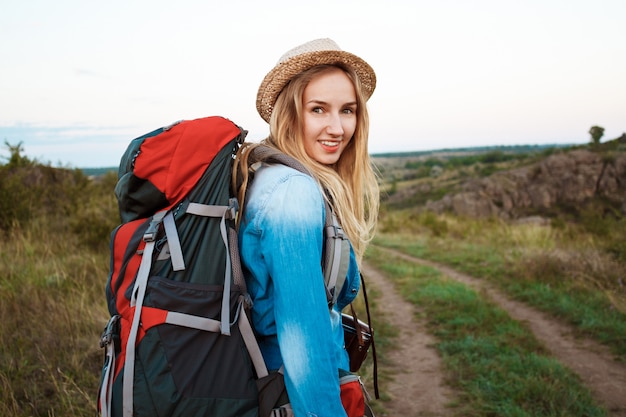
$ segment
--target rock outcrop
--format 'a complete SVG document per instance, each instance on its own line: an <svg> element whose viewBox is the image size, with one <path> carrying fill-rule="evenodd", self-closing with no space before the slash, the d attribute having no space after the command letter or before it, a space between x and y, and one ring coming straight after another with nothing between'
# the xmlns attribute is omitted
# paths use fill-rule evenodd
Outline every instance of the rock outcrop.
<svg viewBox="0 0 626 417"><path fill-rule="evenodd" d="M550 208L556 204L575 204L582 203L596 197L602 197L608 200L622 205L622 212L626 215L626 153L618 152L610 155L584 150L575 150L568 152L555 154L534 165L496 173L486 178L470 180L464 185L461 192L444 196L441 200L428 202L425 209L437 212L451 211L459 215L474 217L482 217L495 216L507 219L517 218L533 211Z"/></svg>

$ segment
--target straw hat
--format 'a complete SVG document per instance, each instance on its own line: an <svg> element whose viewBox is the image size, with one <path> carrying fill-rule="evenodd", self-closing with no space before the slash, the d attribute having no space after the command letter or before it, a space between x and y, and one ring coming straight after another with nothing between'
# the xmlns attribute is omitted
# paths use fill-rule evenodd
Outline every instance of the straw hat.
<svg viewBox="0 0 626 417"><path fill-rule="evenodd" d="M331 39L325 38L311 41L290 50L281 57L275 67L266 75L259 88L257 95L256 107L262 118L268 123L276 100L282 90L294 76L314 66L326 64L342 64L354 70L359 78L364 89L366 101L372 94L376 85L376 76L370 65L356 55L344 51Z"/></svg>

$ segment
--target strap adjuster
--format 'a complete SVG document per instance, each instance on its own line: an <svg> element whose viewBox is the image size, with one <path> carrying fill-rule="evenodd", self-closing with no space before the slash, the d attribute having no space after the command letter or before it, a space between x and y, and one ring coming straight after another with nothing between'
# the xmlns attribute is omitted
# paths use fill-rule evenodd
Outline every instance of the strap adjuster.
<svg viewBox="0 0 626 417"><path fill-rule="evenodd" d="M111 343L113 338L113 334L115 330L115 327L120 318L120 315L113 315L109 320L101 336L100 341L100 347L103 348L107 346Z"/></svg>
<svg viewBox="0 0 626 417"><path fill-rule="evenodd" d="M144 242L151 242L155 241L158 232L159 226L163 219L167 211L162 211L155 214L154 215L147 230L144 233L143 238Z"/></svg>
<svg viewBox="0 0 626 417"><path fill-rule="evenodd" d="M229 200L229 204L227 209L227 213L225 217L225 218L230 219L235 219L238 211L239 211L239 204L237 198L230 198Z"/></svg>

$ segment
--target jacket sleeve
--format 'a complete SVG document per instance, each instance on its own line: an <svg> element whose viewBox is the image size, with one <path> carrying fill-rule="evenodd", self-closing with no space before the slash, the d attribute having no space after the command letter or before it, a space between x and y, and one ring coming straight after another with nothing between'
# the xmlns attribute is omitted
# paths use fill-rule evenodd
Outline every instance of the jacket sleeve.
<svg viewBox="0 0 626 417"><path fill-rule="evenodd" d="M277 339L284 366L286 387L296 416L346 416L341 402L338 373L339 364L337 350L343 346L337 346L336 327L332 322L327 303L321 261L323 243L324 205L320 190L312 179L303 175L292 175L277 186L255 220L255 229L259 232L262 255L274 288L274 314Z"/></svg>

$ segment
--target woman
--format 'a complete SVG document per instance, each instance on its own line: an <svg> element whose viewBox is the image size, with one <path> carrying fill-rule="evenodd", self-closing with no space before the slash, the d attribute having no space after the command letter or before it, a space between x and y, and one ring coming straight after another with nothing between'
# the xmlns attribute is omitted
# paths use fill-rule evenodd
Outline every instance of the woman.
<svg viewBox="0 0 626 417"><path fill-rule="evenodd" d="M245 144L238 155L237 168L244 176L253 169L254 180L240 188L240 201L245 201L239 229L240 251L248 288L253 301L252 320L268 370L283 370L288 397L295 416L347 416L345 409L355 408L353 404L342 404L339 373L349 368L341 321L341 310L355 298L359 288L359 264L374 230L378 211L378 187L368 154L368 117L366 103L375 88L376 78L373 69L360 58L342 50L330 38L312 41L288 51L265 77L258 91L257 110L270 127L270 134L262 143L295 158L311 172L310 176L282 164L255 164L250 159L252 144ZM347 276L336 303L329 311L321 263L324 235L325 199L336 214L352 245Z"/></svg>

